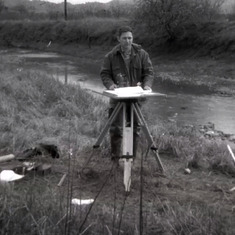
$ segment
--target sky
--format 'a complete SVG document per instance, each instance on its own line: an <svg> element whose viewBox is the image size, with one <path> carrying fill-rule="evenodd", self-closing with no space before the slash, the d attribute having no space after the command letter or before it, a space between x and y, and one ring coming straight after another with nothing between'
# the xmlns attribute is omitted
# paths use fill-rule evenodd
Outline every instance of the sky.
<svg viewBox="0 0 235 235"><path fill-rule="evenodd" d="M106 3L112 0L68 0L66 1L73 4L77 4L89 2L99 2ZM43 0L46 1L56 3L60 3L65 1L63 0Z"/></svg>

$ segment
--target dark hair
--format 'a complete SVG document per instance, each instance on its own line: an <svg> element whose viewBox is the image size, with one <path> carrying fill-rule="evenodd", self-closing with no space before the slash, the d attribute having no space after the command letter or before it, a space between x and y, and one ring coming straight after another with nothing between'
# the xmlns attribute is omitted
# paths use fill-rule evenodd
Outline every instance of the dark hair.
<svg viewBox="0 0 235 235"><path fill-rule="evenodd" d="M127 26L123 26L119 28L118 31L118 36L120 37L122 33L131 32L132 34L133 31L131 27Z"/></svg>

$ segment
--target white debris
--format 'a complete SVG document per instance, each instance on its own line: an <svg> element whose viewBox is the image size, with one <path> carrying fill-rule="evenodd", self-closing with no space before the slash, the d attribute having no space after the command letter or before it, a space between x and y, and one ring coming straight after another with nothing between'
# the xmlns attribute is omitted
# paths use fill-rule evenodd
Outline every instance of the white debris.
<svg viewBox="0 0 235 235"><path fill-rule="evenodd" d="M235 163L235 157L233 152L230 146L228 144L227 147Z"/></svg>
<svg viewBox="0 0 235 235"><path fill-rule="evenodd" d="M184 171L185 174L191 174L191 170L189 168L185 168Z"/></svg>
<svg viewBox="0 0 235 235"><path fill-rule="evenodd" d="M34 169L35 167L35 162L23 162L23 164L27 169L27 171L30 171Z"/></svg>
<svg viewBox="0 0 235 235"><path fill-rule="evenodd" d="M51 41L49 41L49 44L48 42L47 47L50 47L51 43Z"/></svg>
<svg viewBox="0 0 235 235"><path fill-rule="evenodd" d="M24 177L24 175L21 175L17 174L12 170L3 170L0 174L0 181L3 182L9 182L18 180Z"/></svg>
<svg viewBox="0 0 235 235"><path fill-rule="evenodd" d="M94 202L94 199L78 199L74 198L73 200L72 198L72 204L77 205L86 205L90 204Z"/></svg>
<svg viewBox="0 0 235 235"><path fill-rule="evenodd" d="M229 190L231 192L235 191L235 187L234 187Z"/></svg>

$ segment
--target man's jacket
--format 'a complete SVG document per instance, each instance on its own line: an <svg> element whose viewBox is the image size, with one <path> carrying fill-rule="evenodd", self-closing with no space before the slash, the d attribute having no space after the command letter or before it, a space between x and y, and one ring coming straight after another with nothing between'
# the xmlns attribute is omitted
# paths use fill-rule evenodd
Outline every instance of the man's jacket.
<svg viewBox="0 0 235 235"><path fill-rule="evenodd" d="M151 87L153 82L153 68L149 56L147 52L141 48L141 46L136 44L132 44L131 54L130 59L130 64L129 71L127 68L121 53L121 48L120 44L115 47L105 56L103 64L100 73L101 78L105 87L109 89L110 86L114 84L118 85L118 75L121 74L125 76L128 81L128 86L137 86L137 83L140 82L142 87L147 86Z"/></svg>

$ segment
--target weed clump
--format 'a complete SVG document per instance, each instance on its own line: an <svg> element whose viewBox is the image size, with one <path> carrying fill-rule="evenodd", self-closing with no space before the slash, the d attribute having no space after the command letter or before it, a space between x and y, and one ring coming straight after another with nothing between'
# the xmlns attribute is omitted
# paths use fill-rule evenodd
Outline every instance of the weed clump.
<svg viewBox="0 0 235 235"><path fill-rule="evenodd" d="M186 167L199 168L207 168L207 169L223 173L231 176L235 176L235 169L233 160L231 157L226 145L226 142L222 140L215 140L206 138L206 136L202 135L196 127L192 126L188 126L181 128L171 125L166 124L161 126L154 126L152 131L155 137L155 140L159 149L160 153L166 153L170 154L173 158L178 158L184 161Z"/></svg>

